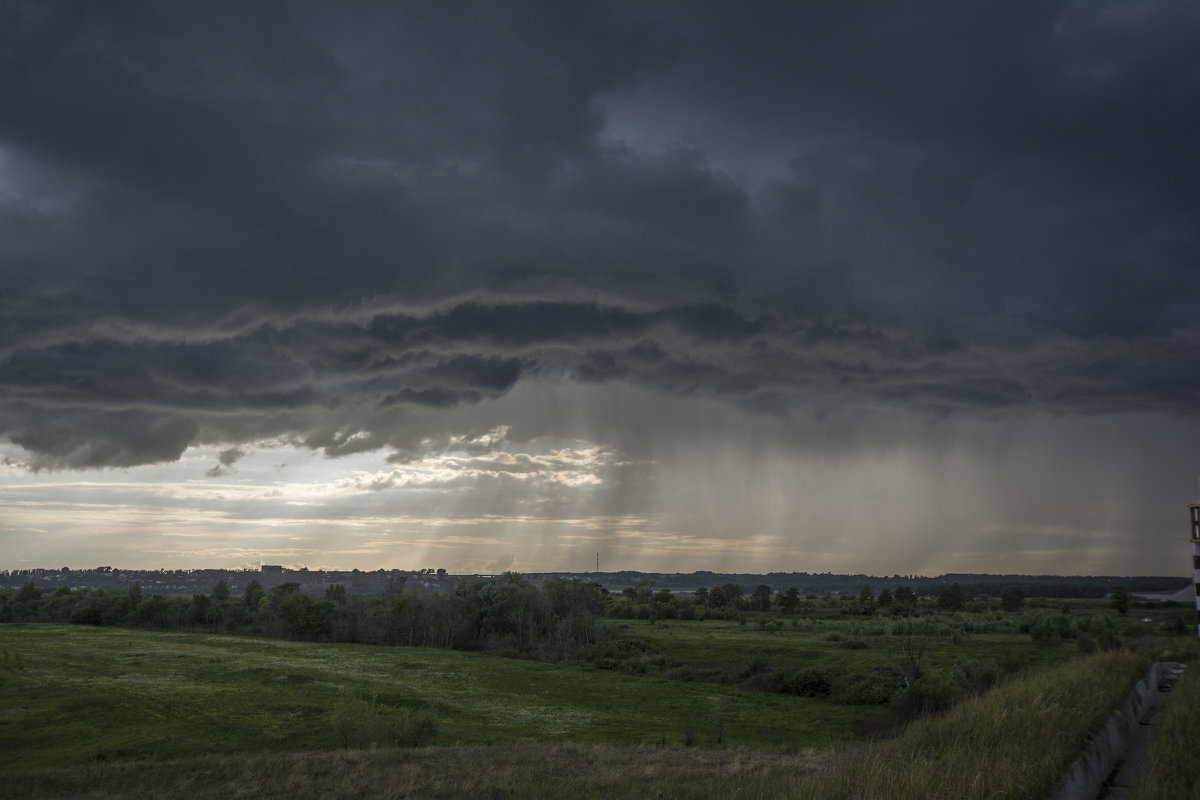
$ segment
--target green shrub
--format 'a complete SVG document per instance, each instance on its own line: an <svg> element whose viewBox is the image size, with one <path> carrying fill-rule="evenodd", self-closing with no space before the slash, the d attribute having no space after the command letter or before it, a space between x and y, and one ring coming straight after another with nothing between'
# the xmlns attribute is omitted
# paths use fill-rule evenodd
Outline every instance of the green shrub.
<svg viewBox="0 0 1200 800"><path fill-rule="evenodd" d="M993 659L987 658L979 659L965 658L959 660L955 666L955 676L964 689L973 693L980 693L997 685L1005 672L999 663Z"/></svg>
<svg viewBox="0 0 1200 800"><path fill-rule="evenodd" d="M832 702L844 705L876 705L888 702L896 690L898 683L896 676L889 671L875 670L849 673L838 676L833 682L829 697Z"/></svg>
<svg viewBox="0 0 1200 800"><path fill-rule="evenodd" d="M754 655L748 663L737 672L732 675L730 682L736 684L741 684L756 676L768 674L774 671L768 659L760 653Z"/></svg>
<svg viewBox="0 0 1200 800"><path fill-rule="evenodd" d="M782 672L770 671L760 673L750 676L738 684L740 688L748 690L775 693L781 693L785 691L787 684L786 676Z"/></svg>
<svg viewBox="0 0 1200 800"><path fill-rule="evenodd" d="M796 671L787 682L785 690L796 695L815 698L828 696L832 689L832 677L826 670L809 668Z"/></svg>
<svg viewBox="0 0 1200 800"><path fill-rule="evenodd" d="M928 672L916 680L908 687L896 693L891 700L893 707L904 716L910 718L946 710L965 696L964 686L952 676L943 672Z"/></svg>
<svg viewBox="0 0 1200 800"><path fill-rule="evenodd" d="M344 748L418 747L429 743L437 735L438 725L435 715L429 709L394 708L380 704L373 698L368 701L348 694L328 715L338 745Z"/></svg>
<svg viewBox="0 0 1200 800"><path fill-rule="evenodd" d="M1054 625L1047 621L1041 621L1031 628L1030 633L1032 642L1035 646L1042 647L1047 647L1055 645L1059 642L1059 635Z"/></svg>

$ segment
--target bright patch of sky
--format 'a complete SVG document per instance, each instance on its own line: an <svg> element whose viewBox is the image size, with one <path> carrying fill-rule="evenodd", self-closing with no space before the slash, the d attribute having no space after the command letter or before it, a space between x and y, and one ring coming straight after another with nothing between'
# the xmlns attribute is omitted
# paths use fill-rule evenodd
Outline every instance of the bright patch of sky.
<svg viewBox="0 0 1200 800"><path fill-rule="evenodd" d="M235 459L227 446L191 447L175 462L85 473L29 472L21 465L19 448L8 446L0 501L7 511L0 521L0 545L14 566L54 564L79 568L109 563L125 567L225 567L277 563L335 568L451 567L457 572L487 572L498 563L510 568L517 563L516 550L527 552L522 567L548 569L564 566L565 551L580 549L567 532L578 529L590 540L598 531L638 529L639 518L574 515L556 518L533 514L550 501L581 508L622 462L614 452L589 442L536 440L518 450L506 449L504 427L481 436L452 439L444 451L390 464L378 450L330 460L317 452L279 441L262 441L239 447ZM546 534L565 533L561 549Z"/></svg>

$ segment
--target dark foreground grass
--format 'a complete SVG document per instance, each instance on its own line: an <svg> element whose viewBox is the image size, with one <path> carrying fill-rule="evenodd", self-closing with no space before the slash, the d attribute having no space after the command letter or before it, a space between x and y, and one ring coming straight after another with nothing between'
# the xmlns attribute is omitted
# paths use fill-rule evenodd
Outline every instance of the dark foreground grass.
<svg viewBox="0 0 1200 800"><path fill-rule="evenodd" d="M1134 795L1137 800L1147 800L1200 798L1200 761L1197 757L1195 742L1196 715L1200 709L1200 668L1193 662L1188 664L1168 698L1166 707L1155 728L1149 751L1138 770Z"/></svg>
<svg viewBox="0 0 1200 800"><path fill-rule="evenodd" d="M390 716L433 720L431 745L562 743L720 747L731 746L794 751L849 740L853 717L844 709L810 699L737 690L731 687L438 650L329 644L56 625L0 625L0 775L38 768L135 759L176 759L208 754L316 751L391 744L376 737L388 724L354 724L364 711L382 723Z"/></svg>
<svg viewBox="0 0 1200 800"><path fill-rule="evenodd" d="M534 744L507 746L214 757L167 763L126 763L21 775L5 785L12 797L69 798L80 800L114 800L122 798L186 797L190 800L227 800L231 798L407 798L644 798L781 797L810 767L812 759L803 755L730 750L722 751L603 746Z"/></svg>

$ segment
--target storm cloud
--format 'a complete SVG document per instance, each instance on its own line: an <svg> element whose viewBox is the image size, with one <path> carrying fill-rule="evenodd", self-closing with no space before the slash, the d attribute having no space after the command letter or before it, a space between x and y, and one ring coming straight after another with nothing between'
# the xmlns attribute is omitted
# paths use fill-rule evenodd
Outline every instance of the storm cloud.
<svg viewBox="0 0 1200 800"><path fill-rule="evenodd" d="M606 3L307 4L6 2L0 9L0 437L29 471L130 467L176 461L191 448L218 448L209 478L228 476L266 439L337 458L379 451L380 487L404 481L406 465L442 457L458 475L562 487L582 468L524 448L549 436L576 443L558 450L665 458L655 435L693 446L700 430L737 436L766 424L808 446L856 448L856 424L922 446L937 425L1038 426L1048 419L1177 420L1183 440L1200 445L1200 329L1192 305L1200 287L1200 163L1193 152L1200 133L1200 8L1187 0L904 4L864 0L834 4ZM549 409L559 395L596 401L537 417L510 402L515 394ZM615 402L631 404L623 422L605 422ZM605 503L649 503L615 488ZM481 445L501 425L507 445Z"/></svg>

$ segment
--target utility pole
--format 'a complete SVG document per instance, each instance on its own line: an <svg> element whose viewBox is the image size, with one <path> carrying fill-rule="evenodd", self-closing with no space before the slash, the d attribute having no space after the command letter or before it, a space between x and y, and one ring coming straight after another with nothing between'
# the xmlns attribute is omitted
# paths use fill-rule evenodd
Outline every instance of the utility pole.
<svg viewBox="0 0 1200 800"><path fill-rule="evenodd" d="M1197 612L1197 634L1200 638L1200 504L1189 504L1191 524L1191 534L1194 588L1195 594L1195 605Z"/></svg>

